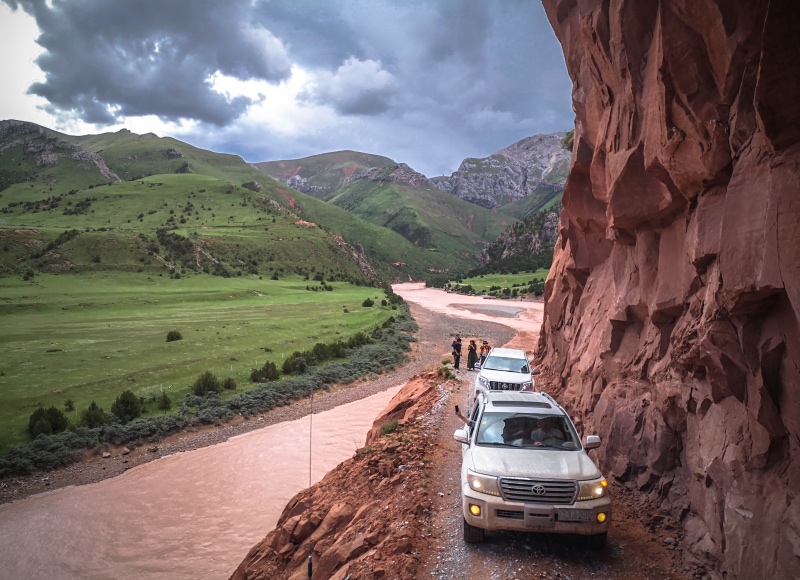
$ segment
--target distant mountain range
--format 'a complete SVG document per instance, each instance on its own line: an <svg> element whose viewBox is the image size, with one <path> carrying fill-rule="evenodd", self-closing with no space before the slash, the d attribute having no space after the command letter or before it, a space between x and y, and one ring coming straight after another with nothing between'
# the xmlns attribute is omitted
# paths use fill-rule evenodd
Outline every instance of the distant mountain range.
<svg viewBox="0 0 800 580"><path fill-rule="evenodd" d="M303 159L247 164L240 157L203 150L174 139L121 131L96 135L72 136L22 121L0 121L0 249L0 271L15 273L49 266L38 252L24 248L49 247L65 231L77 230L108 239L107 244L92 242L94 248L109 248L131 233L139 236L141 244L133 244L120 267L142 270L142 264L162 267L145 257L158 243L166 254L163 230L189 240L179 261L170 264L171 272L182 270L233 275L308 271L312 268L337 271L352 278L420 279L432 272L466 272L487 259L486 247L533 209L558 203L569 153L560 149L559 134L529 137L484 159L467 159L451 177L428 178L408 166L385 157L352 151L321 154ZM58 253L73 270L97 268L123 258L89 261L87 251L64 252ZM255 232L281 230L278 246ZM260 258L241 250L243 242L257 246ZM207 199L198 210L196 192L205 191ZM162 186L158 196L148 198L143 193ZM16 239L22 230L39 241ZM296 227L306 231L300 236L290 234ZM67 242L78 246L84 234ZM487 184L487 191L479 191L479 183ZM276 226L264 224L268 216Z"/></svg>
<svg viewBox="0 0 800 580"><path fill-rule="evenodd" d="M432 185L444 192L487 209L503 208L503 213L521 219L530 214L560 201L569 168L571 152L565 149L562 143L567 134L562 132L527 137L485 158L468 158L463 160L458 170L449 176L426 177L414 172L417 177L415 185L424 186ZM328 200L336 191L365 176L372 170L402 165L386 157L351 151L339 151L292 160L263 162L254 164L260 171L289 186L323 200ZM404 172L414 171L408 168Z"/></svg>
<svg viewBox="0 0 800 580"><path fill-rule="evenodd" d="M502 212L490 210L461 200L438 189L428 178L402 163L383 157L348 151L342 151L312 156L302 159L254 164L260 170L277 179L300 188L305 192L370 222L396 232L418 247L441 252L462 260L470 256L472 260L507 227L517 220Z"/></svg>

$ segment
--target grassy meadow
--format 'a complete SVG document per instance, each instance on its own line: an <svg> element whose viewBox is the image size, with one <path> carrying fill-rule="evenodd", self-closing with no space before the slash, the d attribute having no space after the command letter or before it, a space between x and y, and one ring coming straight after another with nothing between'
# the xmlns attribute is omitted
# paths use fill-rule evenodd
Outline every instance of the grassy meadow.
<svg viewBox="0 0 800 580"><path fill-rule="evenodd" d="M321 290L319 282L292 275L276 281L252 275L233 278L197 275L176 279L157 274L96 271L77 275L37 274L30 282L13 277L0 278L0 401L0 449L29 440L26 430L28 418L37 405L64 407L65 400L73 399L76 410L68 414L72 421L93 400L106 409L125 388L146 399L166 389L175 404L185 395L198 375L205 370L237 380L239 392L255 385L249 382L250 371L271 359L280 368L283 358L295 351L313 348L316 343L344 339L384 322L393 312L379 304L385 296L380 289L330 281L331 291ZM171 329L181 332L183 340L166 343L166 336ZM368 296L377 303L371 308L361 306ZM148 404L148 414L161 413L154 404Z"/></svg>
<svg viewBox="0 0 800 580"><path fill-rule="evenodd" d="M450 285L455 288L462 286L471 286L474 292L478 294L501 291L506 289L510 290L515 287L519 288L529 286L533 281L540 282L545 282L550 269L541 268L533 272L524 272L513 274L487 274L463 279L459 282L451 281Z"/></svg>

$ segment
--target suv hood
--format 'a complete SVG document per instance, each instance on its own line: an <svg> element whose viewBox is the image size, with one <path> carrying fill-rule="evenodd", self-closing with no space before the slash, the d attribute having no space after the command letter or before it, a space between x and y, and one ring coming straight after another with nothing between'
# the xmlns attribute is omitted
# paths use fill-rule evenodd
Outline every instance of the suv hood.
<svg viewBox="0 0 800 580"><path fill-rule="evenodd" d="M601 477L601 473L583 450L575 451L563 451L551 449L533 449L472 446L469 455L468 466L472 471L490 476L519 477L542 479L554 479L587 480Z"/></svg>

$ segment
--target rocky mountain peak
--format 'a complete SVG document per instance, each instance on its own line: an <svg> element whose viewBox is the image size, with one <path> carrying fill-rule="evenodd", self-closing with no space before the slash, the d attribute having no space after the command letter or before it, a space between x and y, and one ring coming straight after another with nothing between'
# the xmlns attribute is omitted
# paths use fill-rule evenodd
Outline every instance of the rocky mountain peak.
<svg viewBox="0 0 800 580"><path fill-rule="evenodd" d="M551 133L527 137L485 158L467 158L461 164L458 170L449 176L434 177L430 181L441 190L473 203L491 209L525 198L539 189L548 191L552 198L560 194L568 171L571 152L564 149L561 143L566 133Z"/></svg>

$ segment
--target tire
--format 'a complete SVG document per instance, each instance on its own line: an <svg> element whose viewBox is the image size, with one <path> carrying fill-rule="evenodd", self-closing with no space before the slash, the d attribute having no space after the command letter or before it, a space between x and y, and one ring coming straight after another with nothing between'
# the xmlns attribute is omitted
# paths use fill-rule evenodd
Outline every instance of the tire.
<svg viewBox="0 0 800 580"><path fill-rule="evenodd" d="M588 536L587 539L588 543L591 550L598 551L603 550L606 545L607 541L608 533L604 532L596 535Z"/></svg>
<svg viewBox="0 0 800 580"><path fill-rule="evenodd" d="M464 539L465 543L471 544L482 543L485 537L485 530L471 525L464 519L463 527L464 533Z"/></svg>

